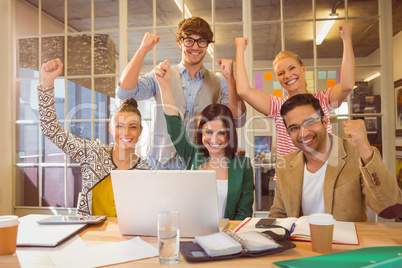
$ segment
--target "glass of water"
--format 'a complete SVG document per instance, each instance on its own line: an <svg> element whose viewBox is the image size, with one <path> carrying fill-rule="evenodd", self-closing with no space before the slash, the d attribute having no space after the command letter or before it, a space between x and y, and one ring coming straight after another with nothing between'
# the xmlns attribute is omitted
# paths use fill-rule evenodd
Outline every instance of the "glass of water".
<svg viewBox="0 0 402 268"><path fill-rule="evenodd" d="M179 220L179 212L175 211L163 211L158 213L158 241L159 257L160 263L167 264L179 263L179 244L180 240L179 227L180 218Z"/></svg>

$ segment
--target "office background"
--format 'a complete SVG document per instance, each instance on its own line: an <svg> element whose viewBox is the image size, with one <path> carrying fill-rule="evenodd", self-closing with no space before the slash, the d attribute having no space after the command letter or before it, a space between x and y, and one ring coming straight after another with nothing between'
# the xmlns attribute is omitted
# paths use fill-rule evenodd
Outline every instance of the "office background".
<svg viewBox="0 0 402 268"><path fill-rule="evenodd" d="M79 104L105 104L97 109L87 109L71 117L70 129L83 137L110 142L107 132L107 119L116 104L112 91L124 67L139 45L146 30L161 35L161 41L156 48L146 59L142 72L149 72L155 64L167 58L175 64L180 61L180 55L173 38L179 20L189 14L205 18L213 27L216 43L205 59L206 68L219 72L218 58L235 58L234 38L240 36L250 37L250 46L246 53L248 75L253 86L271 94L285 94L277 85L271 67L274 56L282 49L298 52L307 65L310 79L309 85L310 91L320 91L335 80L340 69L342 48L339 34L336 29L337 23L346 18L354 23L354 45L357 67L356 81L362 81L370 75L380 71L382 76L365 83L371 90L370 95L381 95L381 111L364 111L371 117L381 121L377 126L377 132L381 132L379 145L382 150L384 160L390 170L395 173L395 146L402 146L402 140L395 135L396 114L394 82L402 78L402 51L395 48L402 46L402 32L391 25L402 25L401 19L391 15L402 14L400 1L347 1L337 6L338 19L321 46L315 45L314 38L328 19L329 14L338 1L286 1L228 1L218 0L206 1L202 4L197 1L117 1L54 1L30 1L8 0L0 3L2 40L1 55L2 106L0 122L3 127L0 137L2 152L0 163L0 214L20 214L49 211L49 205L58 210L74 207L74 198L81 185L68 185L80 169L63 156L42 138L36 121L28 112L34 111L36 94L32 94L38 81L37 71L44 53L47 53L46 45L59 48L54 55L67 59L75 41L88 45L82 54L65 62L68 78L59 80L62 117L73 107ZM275 144L274 129L272 123L248 107L249 124L240 131L240 145L251 157L254 153L253 141L255 135L272 135ZM351 108L354 101L348 98L347 109L334 113L331 117L335 132L342 132L337 127L341 121L355 116ZM150 121L151 102L143 102L140 108L144 115L144 124ZM29 162L28 146L37 147L36 161ZM105 62L99 62L95 56L107 51ZM36 169L34 178L30 177L28 169ZM51 185L64 185L55 192ZM58 172L62 175L53 180L51 175ZM77 68L79 61L89 64ZM29 139L36 135L36 140L31 144ZM102 45L98 53L96 44ZM363 3L365 9L357 8ZM145 152L142 146L138 153ZM146 133L142 144L146 143Z"/></svg>

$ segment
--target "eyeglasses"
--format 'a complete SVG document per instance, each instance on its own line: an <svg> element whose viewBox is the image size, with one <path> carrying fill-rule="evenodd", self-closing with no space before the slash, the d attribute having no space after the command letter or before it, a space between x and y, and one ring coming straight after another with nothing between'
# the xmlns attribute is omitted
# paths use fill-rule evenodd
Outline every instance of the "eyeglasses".
<svg viewBox="0 0 402 268"><path fill-rule="evenodd" d="M204 48L208 46L209 42L207 40L203 39L194 39L190 37L182 38L184 46L188 47L192 47L194 44L196 42L200 48Z"/></svg>
<svg viewBox="0 0 402 268"><path fill-rule="evenodd" d="M293 134L299 132L302 126L304 127L302 128L308 128L312 126L318 122L320 119L321 121L321 117L314 118L310 117L305 120L302 125L291 125L291 126L287 128L288 132Z"/></svg>

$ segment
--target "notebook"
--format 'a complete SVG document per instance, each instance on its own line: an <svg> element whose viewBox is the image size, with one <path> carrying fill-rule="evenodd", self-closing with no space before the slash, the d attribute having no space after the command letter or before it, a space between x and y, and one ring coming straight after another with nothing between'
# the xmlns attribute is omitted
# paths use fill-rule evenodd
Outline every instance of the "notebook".
<svg viewBox="0 0 402 268"><path fill-rule="evenodd" d="M130 235L157 236L157 213L161 211L170 210L174 210L180 212L180 237L193 237L211 234L219 231L219 224L217 190L216 175L215 171L195 170L197 171L179 170L112 170L111 175L119 228L121 234Z"/></svg>
<svg viewBox="0 0 402 268"><path fill-rule="evenodd" d="M239 234L235 234L234 232L229 233L221 232L205 236L199 236L195 237L195 241L199 244L210 257L222 256L226 255L230 255L242 252L244 250L248 252L254 253L276 248L280 247L279 246L274 239L271 238L260 232L252 231Z"/></svg>
<svg viewBox="0 0 402 268"><path fill-rule="evenodd" d="M86 228L87 224L70 224L60 225L62 224L54 225L42 225L37 223L37 221L48 217L51 215L39 215L31 214L26 216L19 218L20 223L18 228L17 243L18 247L24 246L37 247L55 247L73 236L81 231Z"/></svg>
<svg viewBox="0 0 402 268"><path fill-rule="evenodd" d="M274 225L278 225L283 227L289 230L292 229L292 225L294 224L294 230L291 235L291 240L307 241L311 241L309 225L308 221L310 216L303 216L299 218L292 217L286 218L278 218ZM359 241L357 232L356 227L354 222L350 222L336 221L334 226L333 241L334 244L359 245ZM259 218L247 218L235 228L235 232L238 233L253 231L263 231L267 229L261 228L255 228L255 224L261 219ZM283 233L282 229L269 229L280 234Z"/></svg>

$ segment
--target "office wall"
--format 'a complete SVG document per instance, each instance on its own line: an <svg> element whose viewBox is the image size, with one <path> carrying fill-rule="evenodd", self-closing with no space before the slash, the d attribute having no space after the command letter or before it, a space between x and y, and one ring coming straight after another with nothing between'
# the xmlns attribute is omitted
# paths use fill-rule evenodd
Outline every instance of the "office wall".
<svg viewBox="0 0 402 268"><path fill-rule="evenodd" d="M394 63L394 81L398 81L396 80L402 79L402 35L402 31L400 32L394 36L393 41L393 45Z"/></svg>
<svg viewBox="0 0 402 268"><path fill-rule="evenodd" d="M16 37L31 36L38 35L38 10L26 4L16 0L15 6L16 12L16 19L17 23L15 26L15 31ZM42 14L42 33L58 33L62 34L64 31L64 25L57 21L49 18L46 14Z"/></svg>
<svg viewBox="0 0 402 268"><path fill-rule="evenodd" d="M37 15L27 6L18 1L10 0L2 0L0 3L0 35L3 41L0 44L0 78L1 84L0 97L1 101L0 110L0 125L2 129L0 132L0 149L1 147L0 160L0 215L13 214L13 199L14 187L13 183L14 171L13 160L14 140L12 137L14 134L14 113L15 106L14 95L15 83L14 85L15 67L15 56L13 51L14 41L14 26L17 35L30 35L38 32L37 24L31 22L37 20ZM21 27L16 27L13 16L14 12L14 8L18 8L22 12L17 24ZM55 26L60 29L59 25L54 26L54 22L48 24L53 30Z"/></svg>
<svg viewBox="0 0 402 268"><path fill-rule="evenodd" d="M1 84L0 97L1 101L0 110L0 125L2 129L0 132L0 148L1 146L0 160L0 215L8 214L12 213L13 182L12 148L12 139L13 121L11 116L13 107L12 102L12 97L11 93L13 88L12 79L13 81L13 74L12 70L14 69L13 60L11 51L13 39L12 30L12 0L7 0L5 1L0 1L0 35L3 41L0 44L0 78Z"/></svg>
<svg viewBox="0 0 402 268"><path fill-rule="evenodd" d="M401 47L402 49L402 31L400 32L394 36L393 41L393 52L394 56L393 60L394 68L394 81L396 81L400 79L402 79L402 52ZM396 146L402 146L402 137L396 137Z"/></svg>

